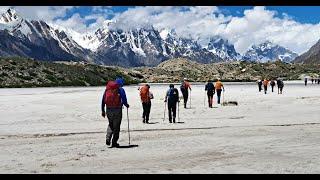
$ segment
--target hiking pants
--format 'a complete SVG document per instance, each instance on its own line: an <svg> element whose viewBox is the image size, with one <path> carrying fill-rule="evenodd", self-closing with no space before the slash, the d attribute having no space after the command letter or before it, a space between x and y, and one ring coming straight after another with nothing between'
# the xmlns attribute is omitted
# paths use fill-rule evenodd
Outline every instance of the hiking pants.
<svg viewBox="0 0 320 180"><path fill-rule="evenodd" d="M173 122L175 122L176 114L176 112L177 102L168 102L168 106L169 118L169 122L172 122L172 115L173 117Z"/></svg>
<svg viewBox="0 0 320 180"><path fill-rule="evenodd" d="M107 130L107 133L106 138L109 140L112 138L112 143L114 144L117 143L117 142L119 138L120 128L122 117L122 109L120 108L112 109L108 109L107 107L106 113L109 123Z"/></svg>
<svg viewBox="0 0 320 180"><path fill-rule="evenodd" d="M307 86L307 81L305 81L305 86Z"/></svg>
<svg viewBox="0 0 320 180"><path fill-rule="evenodd" d="M185 90L187 91L182 92L184 100L184 108L186 108L188 99L188 90Z"/></svg>
<svg viewBox="0 0 320 180"><path fill-rule="evenodd" d="M220 104L221 95L222 89L218 89L216 90L217 94L217 103Z"/></svg>
<svg viewBox="0 0 320 180"><path fill-rule="evenodd" d="M278 94L282 94L283 87L281 86L279 86L278 89Z"/></svg>
<svg viewBox="0 0 320 180"><path fill-rule="evenodd" d="M258 87L259 87L259 91L260 93L262 89L262 85L259 84Z"/></svg>
<svg viewBox="0 0 320 180"><path fill-rule="evenodd" d="M149 119L150 112L151 108L151 101L149 102L144 102L142 103L143 109L143 121L148 123Z"/></svg>
<svg viewBox="0 0 320 180"><path fill-rule="evenodd" d="M274 91L274 86L271 86L272 90L273 93Z"/></svg>
<svg viewBox="0 0 320 180"><path fill-rule="evenodd" d="M264 89L265 95L267 92L267 87L268 86L264 85Z"/></svg>
<svg viewBox="0 0 320 180"><path fill-rule="evenodd" d="M213 94L215 94L211 91L208 91L207 94L208 99L208 103L209 107L212 107L213 101Z"/></svg>

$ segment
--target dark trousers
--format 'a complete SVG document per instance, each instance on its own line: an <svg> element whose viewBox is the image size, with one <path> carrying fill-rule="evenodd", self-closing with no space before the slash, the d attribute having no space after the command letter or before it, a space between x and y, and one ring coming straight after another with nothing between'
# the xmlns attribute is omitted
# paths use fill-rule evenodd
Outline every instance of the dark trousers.
<svg viewBox="0 0 320 180"><path fill-rule="evenodd" d="M307 86L307 81L305 81L305 86Z"/></svg>
<svg viewBox="0 0 320 180"><path fill-rule="evenodd" d="M171 123L173 118L173 123L174 121L175 123L176 113L177 102L168 102L168 106L169 118L169 123L170 121Z"/></svg>
<svg viewBox="0 0 320 180"><path fill-rule="evenodd" d="M147 122L148 124L149 118L151 107L151 102L144 102L142 103L143 109L143 122Z"/></svg>
<svg viewBox="0 0 320 180"><path fill-rule="evenodd" d="M259 91L260 93L262 89L262 85L258 85L259 89Z"/></svg>
<svg viewBox="0 0 320 180"><path fill-rule="evenodd" d="M186 108L188 99L188 90L185 90L187 91L182 92L184 100L184 108Z"/></svg>
<svg viewBox="0 0 320 180"><path fill-rule="evenodd" d="M109 123L107 130L106 138L107 138L110 142L112 137L112 144L116 144L119 138L120 128L122 117L122 110L121 108L113 109L108 109L107 107L106 113Z"/></svg>
<svg viewBox="0 0 320 180"><path fill-rule="evenodd" d="M213 92L209 92L208 90L207 94L208 100L208 104L211 109L213 102L213 97L214 93Z"/></svg>
<svg viewBox="0 0 320 180"><path fill-rule="evenodd" d="M267 86L264 85L264 91L266 95L267 92Z"/></svg>
<svg viewBox="0 0 320 180"><path fill-rule="evenodd" d="M278 87L278 94L282 94L283 87L279 86L281 87Z"/></svg>
<svg viewBox="0 0 320 180"><path fill-rule="evenodd" d="M222 89L218 89L216 90L217 94L217 103L220 104L221 95Z"/></svg>
<svg viewBox="0 0 320 180"><path fill-rule="evenodd" d="M274 86L271 86L272 90L273 93L274 91Z"/></svg>

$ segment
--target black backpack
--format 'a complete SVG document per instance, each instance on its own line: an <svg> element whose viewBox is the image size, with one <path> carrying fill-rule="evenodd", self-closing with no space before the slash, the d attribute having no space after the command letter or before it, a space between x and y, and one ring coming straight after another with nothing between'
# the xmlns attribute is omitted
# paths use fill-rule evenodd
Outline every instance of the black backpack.
<svg viewBox="0 0 320 180"><path fill-rule="evenodd" d="M211 83L208 83L206 87L207 91L213 91L215 89L213 83L209 82Z"/></svg>
<svg viewBox="0 0 320 180"><path fill-rule="evenodd" d="M179 99L178 90L175 88L173 88L169 90L168 95L168 100L171 102L177 102Z"/></svg>

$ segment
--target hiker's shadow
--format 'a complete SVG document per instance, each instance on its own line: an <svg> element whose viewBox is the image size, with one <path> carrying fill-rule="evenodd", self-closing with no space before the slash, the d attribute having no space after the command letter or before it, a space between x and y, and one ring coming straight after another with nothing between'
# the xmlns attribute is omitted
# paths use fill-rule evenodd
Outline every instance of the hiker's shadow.
<svg viewBox="0 0 320 180"><path fill-rule="evenodd" d="M131 148L138 147L138 145L121 145L116 148Z"/></svg>
<svg viewBox="0 0 320 180"><path fill-rule="evenodd" d="M149 122L146 124L156 124L160 122L158 122Z"/></svg>
<svg viewBox="0 0 320 180"><path fill-rule="evenodd" d="M186 123L184 122L175 122L181 124Z"/></svg>

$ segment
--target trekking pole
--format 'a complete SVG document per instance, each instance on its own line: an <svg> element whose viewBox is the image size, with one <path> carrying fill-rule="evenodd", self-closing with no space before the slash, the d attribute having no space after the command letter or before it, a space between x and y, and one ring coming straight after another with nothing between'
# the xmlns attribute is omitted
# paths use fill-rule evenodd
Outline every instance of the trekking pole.
<svg viewBox="0 0 320 180"><path fill-rule="evenodd" d="M163 123L165 121L165 117L166 107L166 101L164 104L164 114Z"/></svg>
<svg viewBox="0 0 320 180"><path fill-rule="evenodd" d="M180 101L178 101L178 122L180 122L179 107Z"/></svg>
<svg viewBox="0 0 320 180"><path fill-rule="evenodd" d="M206 94L206 90L204 93L204 97L203 100L204 98L203 102L205 108L205 104ZM209 101L209 100L208 99L208 101Z"/></svg>
<svg viewBox="0 0 320 180"><path fill-rule="evenodd" d="M130 133L129 124L129 120L128 107L127 109L127 113L128 127L128 132L129 142L129 146L130 144Z"/></svg>
<svg viewBox="0 0 320 180"><path fill-rule="evenodd" d="M191 89L190 91L190 110L191 108Z"/></svg>

